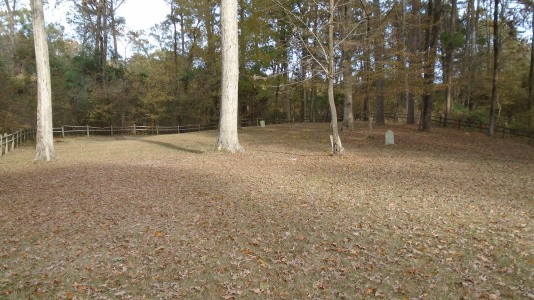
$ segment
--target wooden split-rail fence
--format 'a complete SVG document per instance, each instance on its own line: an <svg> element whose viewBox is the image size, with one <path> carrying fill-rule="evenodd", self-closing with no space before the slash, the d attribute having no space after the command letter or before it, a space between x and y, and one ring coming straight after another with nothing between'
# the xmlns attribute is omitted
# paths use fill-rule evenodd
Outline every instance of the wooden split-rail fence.
<svg viewBox="0 0 534 300"><path fill-rule="evenodd" d="M190 125L164 126L153 125L155 126L141 126L137 125L120 127L113 126L105 127L99 127L86 125L84 126L78 126L64 125L60 127L54 127L53 132L55 137L60 137L65 138L66 136L79 135L91 136L94 135L106 135L110 136L119 135L135 135L142 134L149 135L172 134L192 132L201 131L214 130L218 128L218 122L206 123L208 124ZM12 151L26 141L36 139L36 129L22 129L11 134L0 134L0 157ZM259 126L260 119L254 120L241 120L241 127Z"/></svg>
<svg viewBox="0 0 534 300"><path fill-rule="evenodd" d="M10 134L5 133L0 135L0 157L12 151L26 141L31 140L35 140L36 134L36 129L22 129Z"/></svg>
<svg viewBox="0 0 534 300"><path fill-rule="evenodd" d="M206 123L208 124L192 125L162 126L155 125L151 126L141 126L137 125L121 127L117 127L111 126L107 127L83 126L76 126L64 125L60 127L55 127L53 130L55 136L64 138L68 135L84 135L88 136L95 135L135 135L139 134L154 135L183 133L210 130L214 130L218 128L218 122ZM30 140L35 140L36 136L36 129L22 129L11 134L0 134L0 157L12 151L24 142ZM466 119L448 120L445 125L445 119L441 116L432 118L432 122L440 126L444 126L460 128L469 128L481 131L488 131L489 125L481 122L477 122ZM503 139L507 135L528 138L530 143L534 138L534 132L519 129L509 128L505 126L496 126L495 130L496 134L500 134ZM281 119L275 119L266 121L265 119L258 119L254 120L241 120L241 127L259 126L261 121L271 124L287 123L287 120ZM391 120L396 123L406 119L406 114L385 114L385 118ZM315 120L317 123L321 120Z"/></svg>

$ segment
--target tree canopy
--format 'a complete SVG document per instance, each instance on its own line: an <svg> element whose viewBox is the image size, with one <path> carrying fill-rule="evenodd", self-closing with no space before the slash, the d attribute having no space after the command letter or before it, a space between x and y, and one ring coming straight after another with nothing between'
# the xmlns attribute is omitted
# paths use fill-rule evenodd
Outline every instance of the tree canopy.
<svg viewBox="0 0 534 300"><path fill-rule="evenodd" d="M327 80L331 77L334 87L334 103L340 116L345 116L344 126L350 127L351 114L345 114L344 109L350 109L355 118L366 119L372 113L378 125L383 124L384 113L406 114L410 117L428 114L467 118L488 123L492 99L493 45L500 44L499 90L495 116L497 124L520 128L532 128L532 11L532 1L516 2L500 1L498 39L493 36L494 1L406 0L336 1L333 10L333 51L330 75L328 43L330 10L328 1L239 0L239 102L239 119L258 118L299 121L330 120ZM126 0L65 0L58 5L73 4L73 9L68 16L69 24L48 24L46 29L49 42L54 120L54 125L111 125L150 124L169 125L214 121L219 118L221 83L221 25L219 0L166 0L169 8L167 18L147 31L126 31L124 19L116 15L117 8ZM35 125L36 111L36 73L30 10L14 0L5 0L0 7L0 126L0 133ZM121 40L127 41L131 52L125 56L119 49ZM64 26L73 28L76 36L66 36Z"/></svg>

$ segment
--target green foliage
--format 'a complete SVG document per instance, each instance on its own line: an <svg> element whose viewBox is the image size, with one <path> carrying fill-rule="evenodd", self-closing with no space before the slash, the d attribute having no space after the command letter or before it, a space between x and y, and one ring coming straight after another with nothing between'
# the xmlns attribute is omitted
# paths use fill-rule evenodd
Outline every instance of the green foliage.
<svg viewBox="0 0 534 300"><path fill-rule="evenodd" d="M134 53L120 61L112 47L112 31L95 29L95 11L88 15L77 5L74 15L78 36L74 41L64 35L65 30L60 24L52 24L47 29L50 51L54 118L55 124L92 125L112 125L151 124L171 125L213 121L219 118L220 84L220 32L217 0L182 1L168 0L174 9L166 20L146 32L125 32L119 18L118 37L127 40ZM329 112L324 74L318 64L323 63L322 40L326 33L325 3L308 1L241 0L240 5L240 60L239 113L241 118L314 119L329 119ZM424 59L421 32L424 28L425 5L406 8L404 30L399 9L386 16L370 16L371 32L366 32L363 16L366 3L348 2L358 22L352 26L355 38L347 40L352 52L355 109L363 109L363 99L369 98L373 108L377 93L376 80L384 79L385 112L406 110L401 95L405 89L404 75L408 78L408 88L419 106L420 97L427 89L420 74ZM33 126L35 122L35 63L29 10L21 9L16 12L16 47L10 49L5 13L0 13L0 106L0 132L24 126ZM468 51L466 11L459 10L458 31L452 34L447 29L451 4L444 3L440 49L454 45L454 106L451 117L485 122L491 97L491 45L489 32L478 30L471 61L467 64ZM517 24L507 20L503 22L502 65L499 86L500 124L506 123L510 126L524 127L528 119L527 104L529 53L529 43L517 36ZM343 64L339 46L336 50L335 69L340 73L336 75L335 100L340 115L343 110L342 77ZM444 84L437 82L433 87L434 113L443 113L445 104ZM97 35L107 36L108 46L106 58L95 42ZM335 36L341 43L341 14L341 10L336 12ZM377 48L368 46L378 38L384 39L384 53L374 53ZM481 9L478 16L478 28L486 28L490 21ZM469 107L464 107L468 90L470 95ZM388 30L381 32L375 28L379 24ZM149 44L150 39L156 39L158 47ZM407 62L405 71L402 62L403 54ZM401 40L403 29L406 41Z"/></svg>
<svg viewBox="0 0 534 300"><path fill-rule="evenodd" d="M480 108L473 110L471 110L462 104L455 103L451 110L451 119L459 119L470 122L479 123L488 123L488 114L486 108Z"/></svg>
<svg viewBox="0 0 534 300"><path fill-rule="evenodd" d="M465 36L463 33L459 32L452 34L449 32L442 32L440 36L440 40L442 45L446 45L447 48L450 42L455 49L460 48L464 45L465 41Z"/></svg>

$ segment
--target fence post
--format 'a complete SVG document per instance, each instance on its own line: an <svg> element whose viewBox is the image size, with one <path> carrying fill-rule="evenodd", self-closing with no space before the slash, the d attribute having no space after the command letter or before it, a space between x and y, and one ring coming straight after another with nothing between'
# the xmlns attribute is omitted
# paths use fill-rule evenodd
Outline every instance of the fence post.
<svg viewBox="0 0 534 300"><path fill-rule="evenodd" d="M156 125L156 135L159 135L159 125Z"/></svg>
<svg viewBox="0 0 534 300"><path fill-rule="evenodd" d="M65 129L63 124L61 128L62 137L64 140L65 136Z"/></svg>
<svg viewBox="0 0 534 300"><path fill-rule="evenodd" d="M136 134L136 126L137 125L133 124L133 132L135 136Z"/></svg>
<svg viewBox="0 0 534 300"><path fill-rule="evenodd" d="M90 135L90 130L89 125L86 125L86 133L89 138Z"/></svg>
<svg viewBox="0 0 534 300"><path fill-rule="evenodd" d="M4 154L7 154L9 151L9 141L7 133L4 133L4 143L5 145L4 150Z"/></svg>
<svg viewBox="0 0 534 300"><path fill-rule="evenodd" d="M4 133L5 145L6 145L5 148L5 152L6 154L9 153L9 141L8 134L6 133Z"/></svg>
<svg viewBox="0 0 534 300"><path fill-rule="evenodd" d="M16 141L15 134L17 133L13 133L11 136L11 145L12 143L11 151L13 151L15 147L15 139Z"/></svg>
<svg viewBox="0 0 534 300"><path fill-rule="evenodd" d="M113 125L110 125L110 129L111 135L112 137L114 133L113 132Z"/></svg>
<svg viewBox="0 0 534 300"><path fill-rule="evenodd" d="M179 135L180 131L180 127L181 126L177 125L177 132Z"/></svg>
<svg viewBox="0 0 534 300"><path fill-rule="evenodd" d="M3 137L1 133L0 135L0 157L2 157L3 153Z"/></svg>

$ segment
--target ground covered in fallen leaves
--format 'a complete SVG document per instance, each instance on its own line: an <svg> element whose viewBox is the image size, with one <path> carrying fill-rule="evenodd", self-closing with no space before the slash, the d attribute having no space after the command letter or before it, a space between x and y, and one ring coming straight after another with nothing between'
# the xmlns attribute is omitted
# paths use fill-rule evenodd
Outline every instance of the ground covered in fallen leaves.
<svg viewBox="0 0 534 300"><path fill-rule="evenodd" d="M534 299L534 147L506 139L491 139L479 133L436 128L430 133L419 132L415 127L398 125L376 128L374 140L366 138L366 124L358 123L356 130L340 133L347 154L342 157L329 156L329 128L327 124L274 125L263 128L246 128L240 131L240 140L247 152L234 155L214 151L216 131L164 136L78 137L57 140L56 148L60 160L50 163L32 163L34 149L28 145L0 158L0 299L376 299ZM384 146L383 134L389 128L395 132L395 146Z"/></svg>

